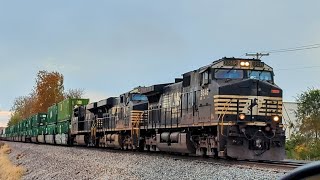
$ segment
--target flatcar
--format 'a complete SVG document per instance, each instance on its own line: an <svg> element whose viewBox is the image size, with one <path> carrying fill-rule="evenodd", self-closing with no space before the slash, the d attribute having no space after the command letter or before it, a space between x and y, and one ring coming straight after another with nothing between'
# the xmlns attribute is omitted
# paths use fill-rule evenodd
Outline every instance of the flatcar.
<svg viewBox="0 0 320 180"><path fill-rule="evenodd" d="M54 144L95 146L126 150L157 151L215 157L226 157L240 159L265 160L281 160L285 158L285 135L282 122L282 89L275 84L273 68L258 59L222 58L196 70L184 73L181 78L177 78L174 82L138 87L117 97L112 97L96 102L89 103L87 99L68 99L49 108L47 115L43 120L23 121L27 124L31 124L31 129L22 124L17 128L8 127L1 139ZM29 136L18 137L25 133ZM36 133L33 127L37 127Z"/></svg>

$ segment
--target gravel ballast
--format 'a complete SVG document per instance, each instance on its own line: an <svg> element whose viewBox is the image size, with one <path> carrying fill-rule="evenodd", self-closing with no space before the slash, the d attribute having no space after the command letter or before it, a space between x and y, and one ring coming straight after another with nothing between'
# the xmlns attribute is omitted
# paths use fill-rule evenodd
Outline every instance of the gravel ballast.
<svg viewBox="0 0 320 180"><path fill-rule="evenodd" d="M277 179L282 176L285 172L268 169L260 169L250 168L239 165L226 165L219 163L215 164L209 163L199 163L199 161L183 160L177 160L171 157L144 153L138 153L120 152L113 150L95 149L89 148L56 146L32 144L28 143L21 143L7 142L12 149L12 153L10 155L10 159L16 164L22 165L27 171L23 178L26 179L57 179L61 180L80 179L234 179Z"/></svg>

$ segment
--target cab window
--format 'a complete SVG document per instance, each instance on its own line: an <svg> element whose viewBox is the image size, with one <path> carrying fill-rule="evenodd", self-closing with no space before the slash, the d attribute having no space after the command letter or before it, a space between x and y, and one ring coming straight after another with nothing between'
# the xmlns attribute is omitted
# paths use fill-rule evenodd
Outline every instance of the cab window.
<svg viewBox="0 0 320 180"><path fill-rule="evenodd" d="M267 71L250 70L249 71L248 69L247 75L249 79L256 79L264 81L272 81L272 76L271 72Z"/></svg>
<svg viewBox="0 0 320 180"><path fill-rule="evenodd" d="M145 95L139 94L132 94L131 100L134 101L147 101L148 99Z"/></svg>
<svg viewBox="0 0 320 180"><path fill-rule="evenodd" d="M200 84L203 85L209 84L209 73L210 72L206 71L202 73L201 74Z"/></svg>
<svg viewBox="0 0 320 180"><path fill-rule="evenodd" d="M214 77L217 79L243 79L244 75L244 74L243 70L235 69L216 69L215 72Z"/></svg>

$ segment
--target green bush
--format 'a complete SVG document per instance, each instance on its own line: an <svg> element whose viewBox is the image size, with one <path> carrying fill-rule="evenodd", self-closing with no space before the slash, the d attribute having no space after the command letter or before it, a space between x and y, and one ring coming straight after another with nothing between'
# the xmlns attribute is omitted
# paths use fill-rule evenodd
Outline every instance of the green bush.
<svg viewBox="0 0 320 180"><path fill-rule="evenodd" d="M307 91L303 92L297 97L298 107L295 112L298 120L297 124L295 128L299 129L297 133L293 135L291 139L286 142L286 150L287 158L293 159L306 160L320 160L320 100L320 89L308 89Z"/></svg>
<svg viewBox="0 0 320 180"><path fill-rule="evenodd" d="M304 160L320 160L320 142L311 138L308 138L298 134L296 135L294 135L291 139L286 142L286 152L287 158L291 159Z"/></svg>

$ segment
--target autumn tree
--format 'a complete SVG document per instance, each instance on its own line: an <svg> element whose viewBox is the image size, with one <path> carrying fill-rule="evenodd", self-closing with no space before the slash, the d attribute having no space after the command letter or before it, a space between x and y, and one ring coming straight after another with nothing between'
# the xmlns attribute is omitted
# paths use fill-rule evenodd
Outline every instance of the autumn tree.
<svg viewBox="0 0 320 180"><path fill-rule="evenodd" d="M15 113L14 111L11 115L11 117L7 125L7 126L11 126L17 124L22 118L19 112L17 110Z"/></svg>
<svg viewBox="0 0 320 180"><path fill-rule="evenodd" d="M35 103L35 95L36 94L32 93L27 96L21 96L15 99L12 107L11 110L13 113L13 118L17 118L24 119L30 116L36 112L37 111L33 108Z"/></svg>
<svg viewBox="0 0 320 180"><path fill-rule="evenodd" d="M10 120L9 121L8 126L16 124L20 121L29 117L34 114L42 112L47 112L48 107L49 107L56 103L60 102L64 99L69 98L81 98L84 93L84 89L70 89L64 92L64 79L63 75L57 72L39 71L36 78L36 83L31 93L27 96L22 96L15 99L11 111L13 112Z"/></svg>
<svg viewBox="0 0 320 180"><path fill-rule="evenodd" d="M63 100L64 98L63 94L64 89L63 80L64 80L63 75L57 72L39 71L37 75L36 81L35 92L36 97L35 99L35 103L33 108L35 112L47 112L48 106L49 108L52 104L57 103Z"/></svg>

